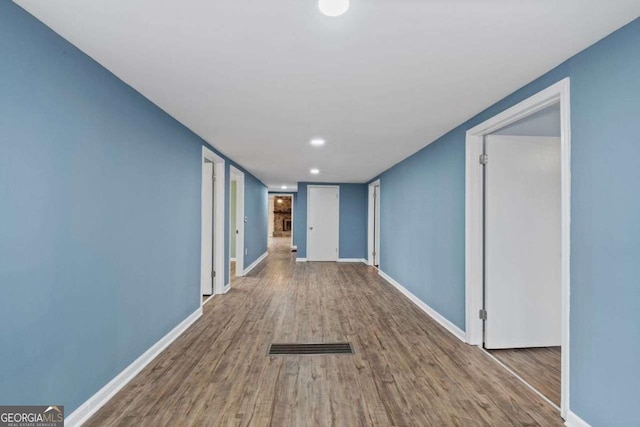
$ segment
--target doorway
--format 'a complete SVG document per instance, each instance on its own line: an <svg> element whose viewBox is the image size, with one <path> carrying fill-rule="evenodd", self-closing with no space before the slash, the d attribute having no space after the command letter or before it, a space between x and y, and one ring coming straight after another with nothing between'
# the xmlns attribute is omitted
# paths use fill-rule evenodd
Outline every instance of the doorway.
<svg viewBox="0 0 640 427"><path fill-rule="evenodd" d="M560 137L505 135L490 135L485 138L485 153L489 159L485 165L485 274L484 305L485 313L491 313L484 320L484 348L559 407L560 403L561 312L560 201ZM549 106L551 113L556 110Z"/></svg>
<svg viewBox="0 0 640 427"><path fill-rule="evenodd" d="M210 296L223 293L225 288L224 283L224 220L225 216L224 205L225 189L224 185L225 177L225 160L203 145L202 150L202 161L201 166L202 170L201 199L201 282L200 286L201 304L208 300Z"/></svg>
<svg viewBox="0 0 640 427"><path fill-rule="evenodd" d="M268 203L269 208L268 215L268 238L270 244L286 244L293 251L295 248L293 243L294 241L294 199L293 194L281 193L270 193Z"/></svg>
<svg viewBox="0 0 640 427"><path fill-rule="evenodd" d="M308 214L307 247L307 257L308 261L338 261L339 252L339 186L328 186L310 185L307 190L308 201L307 210Z"/></svg>
<svg viewBox="0 0 640 427"><path fill-rule="evenodd" d="M244 226L245 222L244 207L245 177L244 173L231 165L230 170L230 193L229 216L229 224L230 228L229 233L229 252L230 250L229 265L230 279L234 277L244 275L244 255L246 255L244 244Z"/></svg>
<svg viewBox="0 0 640 427"><path fill-rule="evenodd" d="M368 252L367 263L372 266L379 269L380 267L380 205L380 191L381 189L380 180L377 180L369 184L368 193Z"/></svg>
<svg viewBox="0 0 640 427"><path fill-rule="evenodd" d="M565 79L467 132L466 155L466 334L467 342L483 347L494 359L558 409L564 418L568 410L569 376L569 266L570 162L569 80Z"/></svg>

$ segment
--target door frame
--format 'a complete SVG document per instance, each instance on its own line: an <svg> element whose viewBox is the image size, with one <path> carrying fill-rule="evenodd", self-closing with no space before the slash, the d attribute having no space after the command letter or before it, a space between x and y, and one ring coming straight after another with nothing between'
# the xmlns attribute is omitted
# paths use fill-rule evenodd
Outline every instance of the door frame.
<svg viewBox="0 0 640 427"><path fill-rule="evenodd" d="M369 184L368 189L368 225L367 264L373 267L374 263L374 258L373 253L376 243L374 240L375 228L375 204L374 197L375 187L379 186L379 194L381 191L381 183L379 178ZM380 243L379 245L380 235L375 236L375 237L378 242L379 253L380 251ZM380 254L378 253L378 261L380 258ZM381 214L380 219L381 221Z"/></svg>
<svg viewBox="0 0 640 427"><path fill-rule="evenodd" d="M339 234L340 222L340 185L307 185L307 219L306 242L306 255L308 261L314 261L309 258L309 223L308 225L310 214L310 192L312 188L336 188L338 197L338 224L336 232L337 244L336 263L340 258L339 250L340 238Z"/></svg>
<svg viewBox="0 0 640 427"><path fill-rule="evenodd" d="M236 264L236 268L235 277L241 277L245 275L244 268L244 245L245 219L244 210L245 174L240 170L230 164L230 185L229 190L231 187L231 182L236 181L236 228L238 232L229 238L236 238L236 254L235 258ZM231 216L231 203L229 206L229 219ZM229 269L231 264L231 256L229 256Z"/></svg>
<svg viewBox="0 0 640 427"><path fill-rule="evenodd" d="M213 264L213 268L216 273L213 283L213 296L224 293L225 286L224 282L225 274L224 264L225 256L224 246L225 238L225 160L211 150L202 145L201 174L202 178L204 175L204 164L206 160L214 164L214 175L215 175L213 203L214 209L213 214L214 218L213 231L214 236L213 241L213 251L214 257ZM199 297L202 305L202 292L205 286L205 282L210 276L211 272L206 271L204 256L204 247L206 240L211 238L211 236L205 236L204 232L205 212L205 199L210 196L205 194L204 188L201 184L201 280L199 292Z"/></svg>
<svg viewBox="0 0 640 427"><path fill-rule="evenodd" d="M269 193L268 196L281 197L291 197L291 243L290 248L293 250L298 248L294 245L294 232L295 226L294 228L295 221L294 217L295 207L295 200L294 193ZM274 203L275 205L275 200Z"/></svg>
<svg viewBox="0 0 640 427"><path fill-rule="evenodd" d="M267 204L268 208L267 217L268 224L267 225L267 237L272 239L274 230L272 227L274 228L273 220L274 215L273 212L275 205L275 198L276 196L270 193L268 193Z"/></svg>
<svg viewBox="0 0 640 427"><path fill-rule="evenodd" d="M479 160L483 152L483 144L485 136L554 104L560 102L561 128L561 252L562 321L561 404L561 417L566 418L569 408L570 324L570 220L571 188L571 134L570 111L570 80L568 77L467 131L466 135L465 246L466 341L471 345L483 346L483 322L479 316L479 310L483 308L484 256L484 218L483 201L484 185L483 168Z"/></svg>

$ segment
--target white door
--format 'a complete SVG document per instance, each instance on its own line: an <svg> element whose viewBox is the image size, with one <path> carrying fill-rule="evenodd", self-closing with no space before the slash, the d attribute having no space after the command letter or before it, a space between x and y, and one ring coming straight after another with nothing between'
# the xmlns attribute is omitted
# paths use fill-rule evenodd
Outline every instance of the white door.
<svg viewBox="0 0 640 427"><path fill-rule="evenodd" d="M376 185L374 188L374 258L373 265L378 268L380 264L380 186Z"/></svg>
<svg viewBox="0 0 640 427"><path fill-rule="evenodd" d="M485 307L488 316L485 325L485 347L489 349L557 346L561 345L561 201L560 138L546 137L488 136L485 141L485 148L488 160L485 170Z"/></svg>
<svg viewBox="0 0 640 427"><path fill-rule="evenodd" d="M338 257L339 202L339 188L336 186L310 186L308 189L308 216L307 249L307 257L309 261L337 261Z"/></svg>
<svg viewBox="0 0 640 427"><path fill-rule="evenodd" d="M202 183L204 199L204 203L202 227L202 232L204 236L210 236L210 238L205 238L203 242L202 251L202 262L205 266L202 270L201 286L202 294L207 295L213 294L213 269L214 247L213 243L214 205L214 163L205 162L203 165L203 172Z"/></svg>
<svg viewBox="0 0 640 427"><path fill-rule="evenodd" d="M245 253L244 238L245 221L244 208L245 178L245 174L231 165L230 170L231 185L235 185L235 199L230 201L229 215L236 214L230 221L233 225L233 229L230 230L230 240L234 241L235 252L234 256L236 261L235 268L235 276L239 277L244 275L244 257Z"/></svg>

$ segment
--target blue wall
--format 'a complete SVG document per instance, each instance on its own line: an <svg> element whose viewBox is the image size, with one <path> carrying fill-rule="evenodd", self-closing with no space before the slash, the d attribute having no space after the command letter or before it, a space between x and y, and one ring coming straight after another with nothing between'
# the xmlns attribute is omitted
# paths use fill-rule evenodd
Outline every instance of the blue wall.
<svg viewBox="0 0 640 427"><path fill-rule="evenodd" d="M191 313L200 306L200 227L201 147L205 142L13 3L2 0L0 10L0 274L3 294L0 300L0 403L5 404L42 404L54 402L64 404L68 415ZM251 218L246 231L250 255L266 251L266 186L247 174L246 204Z"/></svg>
<svg viewBox="0 0 640 427"><path fill-rule="evenodd" d="M251 175L245 172L245 210L244 214L246 218L244 243L247 253L244 258L244 267L246 268L267 251L268 227L268 189L261 182Z"/></svg>
<svg viewBox="0 0 640 427"><path fill-rule="evenodd" d="M229 160L230 164L245 173L244 207L245 207L244 215L246 219L244 233L244 247L247 252L243 260L243 266L238 266L239 270L246 268L263 254L267 251L268 201L267 188L264 184L249 173L236 163ZM226 228L228 234L226 238L227 246L227 253L235 257L235 248L232 249L235 241L232 237L233 229L231 217L235 218L235 210L231 210L231 192L230 167L227 167L228 190L227 201L227 207L225 211L230 213L225 220ZM226 283L229 283L229 265L225 262L225 273Z"/></svg>
<svg viewBox="0 0 640 427"><path fill-rule="evenodd" d="M304 183L300 182L298 186L298 193L294 208L294 243L297 247L297 258L306 258L307 228L307 185L336 185L340 186L339 213L339 258L350 258L361 259L366 258L367 246L367 210L368 196L366 184L352 184Z"/></svg>
<svg viewBox="0 0 640 427"><path fill-rule="evenodd" d="M479 114L381 175L381 269L462 329L465 325L464 270L464 193L465 131L568 76L571 80L572 170L571 291L571 410L593 425L627 426L639 424L633 408L640 406L640 394L637 389L640 367L636 360L640 352L640 281L640 200L638 187L640 172L637 161L640 156L640 20L636 20Z"/></svg>
<svg viewBox="0 0 640 427"><path fill-rule="evenodd" d="M640 167L637 162L640 157L640 19L636 21L571 60L572 165L571 296L571 409L594 426L640 425L636 408L640 407L640 394L637 383L640 376L640 234Z"/></svg>
<svg viewBox="0 0 640 427"><path fill-rule="evenodd" d="M464 328L464 202L465 159L463 130L456 130L406 160L401 164L384 173L381 178L380 203L380 265L382 270L459 327Z"/></svg>
<svg viewBox="0 0 640 427"><path fill-rule="evenodd" d="M293 237L293 243L297 248L297 258L306 258L307 219L307 184L302 183L298 183L298 192L294 204L294 215L293 228L294 232Z"/></svg>

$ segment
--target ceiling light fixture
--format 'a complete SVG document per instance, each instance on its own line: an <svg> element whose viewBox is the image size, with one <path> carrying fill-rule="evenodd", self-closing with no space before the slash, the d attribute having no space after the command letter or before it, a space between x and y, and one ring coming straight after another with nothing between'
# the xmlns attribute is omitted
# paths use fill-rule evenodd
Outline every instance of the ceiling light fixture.
<svg viewBox="0 0 640 427"><path fill-rule="evenodd" d="M318 0L318 7L323 14L327 16L334 17L339 16L345 13L349 8L350 4L350 0Z"/></svg>
<svg viewBox="0 0 640 427"><path fill-rule="evenodd" d="M320 170L316 168L312 168L310 171L311 174L316 175L320 173Z"/></svg>
<svg viewBox="0 0 640 427"><path fill-rule="evenodd" d="M286 185L282 185L281 188L281 189L286 190L288 187Z"/></svg>
<svg viewBox="0 0 640 427"><path fill-rule="evenodd" d="M317 147L322 146L327 142L323 139L319 138L315 138L310 141L311 146L315 146Z"/></svg>

